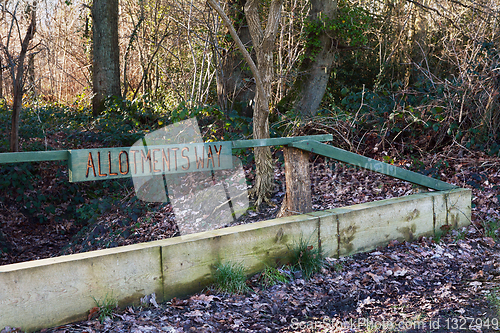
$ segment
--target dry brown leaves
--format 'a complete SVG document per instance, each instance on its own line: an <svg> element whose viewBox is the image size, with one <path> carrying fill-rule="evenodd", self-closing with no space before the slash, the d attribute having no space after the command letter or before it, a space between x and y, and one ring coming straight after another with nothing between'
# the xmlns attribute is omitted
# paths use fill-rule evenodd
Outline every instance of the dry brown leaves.
<svg viewBox="0 0 500 333"><path fill-rule="evenodd" d="M266 289L259 285L260 278L257 274L248 281L253 291L245 295L218 295L206 290L187 299L173 299L156 307L151 304L123 310L102 322L91 320L44 331L46 332L305 332L494 332L500 330L499 308L495 307L495 298L500 305L500 295L494 292L500 285L500 245L492 237L485 237L483 224L500 218L498 204L500 197L499 159L479 157L455 159L445 155L436 155L422 161L430 168L445 161L437 172L441 179L473 190L473 225L458 231L452 230L438 243L434 240L425 238L413 243L391 242L387 247L341 259L328 258L324 269L309 280L298 279ZM406 183L342 166L329 167L325 160L314 164L317 170L312 174L315 209L325 209L414 193L417 189ZM269 206L264 212L250 212L247 217L256 220L272 216L278 209ZM275 175L279 183L283 181L282 169L278 168ZM282 189L278 189L274 199L277 204L283 195ZM405 161L394 161L405 166ZM145 226L140 232L149 232Z"/></svg>
<svg viewBox="0 0 500 333"><path fill-rule="evenodd" d="M498 317L498 312L487 299L494 287L500 285L500 246L481 236L473 226L466 230L466 238L457 240L458 233L451 233L439 244L425 238L418 242L400 244L393 241L390 246L371 252L340 259L328 258L324 270L307 281L296 279L289 283L264 289L258 284L259 276L254 276L249 280L253 291L246 295L212 295L209 290L184 300L174 299L157 307L149 305L134 308L130 307L101 323L95 319L44 331L49 332L382 332L490 332L495 331L494 319Z"/></svg>
<svg viewBox="0 0 500 333"><path fill-rule="evenodd" d="M473 225L461 232L453 231L438 244L426 238L413 244L391 242L388 247L372 252L338 260L329 259L324 270L309 281L297 279L288 284L264 289L258 284L259 276L250 279L253 292L243 296L210 295L208 290L184 300L174 299L157 307L149 302L142 307L125 309L102 323L95 319L45 331L50 332L311 332L381 332L386 331L425 332L487 332L498 331L498 310L491 303L492 291L500 285L500 248L496 241L484 235L483 226L491 221L500 220L499 204L500 196L500 160L477 153L468 157L452 150L443 153L425 156L420 160L429 172L445 181L473 189ZM407 183L326 160L317 157L312 164L312 185L314 210L326 209L411 194L419 190ZM7 236L14 248L10 254L1 253L0 263L4 264L59 255L62 247L68 243L69 237L61 232L72 228L70 220L41 225L27 221L17 207L0 207L0 217L3 229L9 229ZM98 244L85 246L86 250L97 249L103 244L117 246L171 237L177 232L172 208L167 205L158 211L139 217L133 226L121 224L123 216L116 210L109 210L90 231L101 238ZM274 217L284 194L284 170L279 164L275 171L277 190L273 199L275 207L265 207L258 212L251 211L234 224L247 223ZM392 160L397 165L408 167L414 161ZM83 251L84 247L81 243L71 249L70 253ZM248 179L253 179L247 168Z"/></svg>

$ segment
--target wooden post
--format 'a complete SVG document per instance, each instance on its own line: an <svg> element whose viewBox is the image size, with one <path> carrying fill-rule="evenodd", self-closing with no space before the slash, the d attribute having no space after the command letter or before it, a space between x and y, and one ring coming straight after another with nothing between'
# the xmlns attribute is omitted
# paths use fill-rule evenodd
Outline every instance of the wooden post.
<svg viewBox="0 0 500 333"><path fill-rule="evenodd" d="M301 214L312 212L311 187L309 164L309 152L303 150L285 146L283 149L285 164L286 194L278 216L279 217Z"/></svg>

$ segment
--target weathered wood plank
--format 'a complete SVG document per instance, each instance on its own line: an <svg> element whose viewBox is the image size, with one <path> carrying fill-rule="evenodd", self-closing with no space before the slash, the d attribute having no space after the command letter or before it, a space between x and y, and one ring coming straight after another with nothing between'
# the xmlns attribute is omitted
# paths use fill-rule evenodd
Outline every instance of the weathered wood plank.
<svg viewBox="0 0 500 333"><path fill-rule="evenodd" d="M457 188L457 186L414 172L404 169L382 162L335 147L315 141L303 141L299 142L294 142L288 145L335 159L336 160L393 177L402 180L436 190L448 190Z"/></svg>
<svg viewBox="0 0 500 333"><path fill-rule="evenodd" d="M244 140L240 140L232 141L232 145L233 149L248 148L270 146L274 146L287 145L296 142L306 140L325 141L329 141L333 140L333 136L329 134L324 135L318 135L295 137L286 137L278 138L262 139Z"/></svg>
<svg viewBox="0 0 500 333"><path fill-rule="evenodd" d="M159 146L120 148L108 148L90 149L70 150L69 171L69 182L75 182L132 177L150 176L168 174L228 169L233 167L232 151L230 142L178 144Z"/></svg>
<svg viewBox="0 0 500 333"><path fill-rule="evenodd" d="M311 184L309 166L309 152L298 149L284 146L283 151L285 167L286 193L278 217L282 217L287 216L312 212Z"/></svg>
<svg viewBox="0 0 500 333"><path fill-rule="evenodd" d="M317 211L309 213L305 214L305 215L319 218L319 226L320 244L322 252L325 257L338 257L339 244L338 243L338 211L337 214L327 211Z"/></svg>
<svg viewBox="0 0 500 333"><path fill-rule="evenodd" d="M66 150L54 151L43 151L27 152L5 153L0 153L0 164L9 163L32 162L50 161L69 160L69 152L70 151Z"/></svg>
<svg viewBox="0 0 500 333"><path fill-rule="evenodd" d="M267 265L275 266L277 262L282 264L287 262L289 248L299 241L301 237L306 240L314 247L318 247L318 218L305 215L297 215L283 218L195 234L178 237L178 243L174 246L162 246L162 260L165 286L164 294L167 299L190 294L199 290L213 282L212 276L215 265L219 262L229 261L243 264L246 274L252 274L261 270Z"/></svg>
<svg viewBox="0 0 500 333"><path fill-rule="evenodd" d="M80 150L57 150L55 151L42 151L28 152L6 153L0 153L0 164L8 163L31 162L66 160L70 160L70 152L77 152ZM233 149L242 148L247 148L277 145L285 145L297 141L301 141L306 139L320 141L331 141L334 137L331 135L312 135L314 136L293 137L277 138L257 140L244 140L228 141L208 143L206 144L231 144ZM130 147L124 148L108 148L111 149L118 149L118 151L130 149Z"/></svg>
<svg viewBox="0 0 500 333"><path fill-rule="evenodd" d="M447 225L453 229L460 228L469 225L471 222L471 202L472 190L460 188L448 191L444 193L436 192L432 192L434 202L435 228L435 232L438 233L443 225Z"/></svg>
<svg viewBox="0 0 500 333"><path fill-rule="evenodd" d="M418 237L424 235L433 235L434 228L433 203L431 196L424 194L416 194L410 196L362 204L352 206L344 208L330 210L330 212L337 214L339 226L339 255L344 256L371 250L386 244L392 240L407 241L413 241Z"/></svg>
<svg viewBox="0 0 500 333"><path fill-rule="evenodd" d="M467 188L440 192L431 192L319 212L311 213L178 237L164 240L23 263L0 266L0 329L6 326L19 327L28 331L55 326L85 318L91 308L95 305L92 297L102 301L106 295L115 299L122 305L136 303L145 295L156 293L158 301L182 296L200 290L212 281L212 274L215 263L229 261L242 263L248 274L256 273L267 264L286 261L289 247L302 237L309 240L311 245L320 246L327 256L346 255L375 248L395 239L412 239L425 234L432 235L435 228L443 224L443 220L453 227L469 224L471 191Z"/></svg>
<svg viewBox="0 0 500 333"><path fill-rule="evenodd" d="M160 261L160 248L151 244L139 244L130 246L85 253L4 266L0 266L0 327L21 327L27 331L57 326L68 322L86 319L90 309L96 305L93 298L102 302L106 297L117 301L119 305L140 304L140 298L145 295L154 293L161 299L163 295L162 276Z"/></svg>

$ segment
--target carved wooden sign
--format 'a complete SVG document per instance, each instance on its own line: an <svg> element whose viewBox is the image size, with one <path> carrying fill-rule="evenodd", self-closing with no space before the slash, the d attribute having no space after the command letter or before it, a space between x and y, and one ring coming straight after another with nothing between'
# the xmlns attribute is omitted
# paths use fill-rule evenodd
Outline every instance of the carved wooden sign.
<svg viewBox="0 0 500 333"><path fill-rule="evenodd" d="M76 182L153 175L229 169L233 167L231 151L232 147L231 142L216 142L210 143L177 144L157 146L122 148L105 148L70 150L69 163L69 182Z"/></svg>

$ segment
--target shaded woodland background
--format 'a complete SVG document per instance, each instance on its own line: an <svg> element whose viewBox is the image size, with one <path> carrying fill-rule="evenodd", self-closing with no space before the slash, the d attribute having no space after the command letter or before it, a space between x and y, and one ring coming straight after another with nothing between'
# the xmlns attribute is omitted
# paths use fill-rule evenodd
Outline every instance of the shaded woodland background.
<svg viewBox="0 0 500 333"><path fill-rule="evenodd" d="M458 316L464 313L475 316L498 315L500 300L497 287L500 269L494 259L500 240L500 93L500 0L226 0L221 1L121 0L0 0L0 152L129 146L149 132L181 120L197 117L205 141L246 139L255 138L255 110L268 111L263 118L270 137L333 133L335 146L472 189L472 225L461 230L442 229L433 237L410 243L391 242L387 249L327 263L323 273L306 286L304 280L282 285L222 311L223 318L215 316L215 330L242 316L255 316L242 325L255 329L269 326L286 332L285 322L271 319L271 315L306 316L305 321L325 313L375 315L376 320ZM66 161L0 164L0 265L174 237L180 234L171 204L138 201L130 178L69 184ZM311 155L310 160L313 210L321 210L412 194L420 190L408 183ZM98 100L94 46L97 16L108 13L117 18L117 49L105 49L116 56L113 65L119 77L105 84ZM259 206L258 198L237 225L275 217L283 200L285 189L283 155L279 149L270 150L271 195ZM267 94L265 103L257 103L255 73L212 4L220 5L264 78ZM173 301L166 311L187 329L197 327L185 305L204 295ZM259 174L256 152L241 149L232 151L243 161L248 187L255 188ZM259 26L263 32L270 24L270 13L279 14L265 46L267 57L262 57L262 45L252 45ZM246 16L253 7L253 32L253 37ZM89 321L90 327L99 332L98 321ZM218 297L221 308L233 303ZM132 327L125 320L116 327Z"/></svg>
<svg viewBox="0 0 500 333"><path fill-rule="evenodd" d="M269 62L265 72L268 101L259 105L269 110L268 133L271 137L314 134L334 134L333 144L341 148L474 189L473 209L489 204L480 219L472 221L479 228L498 221L498 210L488 208L500 201L500 187L494 180L498 173L500 110L500 79L499 0L439 0L330 1L320 0L251 1L259 7L256 16L263 31L273 5L281 5L274 37L268 39ZM118 41L118 91L102 99L102 109L96 112L93 37L95 24L92 13L95 3L111 4L111 0L94 0L94 4L77 1L27 1L3 0L0 4L0 152L90 148L131 145L146 134L169 124L192 117L197 117L205 141L245 139L255 137L256 80L249 64L238 49L234 38L212 6L205 2L157 0L122 1L117 3ZM145 234L158 238L179 235L169 203L156 204L141 202L134 195L133 184L127 179L69 184L66 162L2 164L0 168L0 263L9 263L144 241ZM260 66L247 21L246 0L216 3L223 9L252 58ZM268 170L272 178L270 193L261 212L249 211L249 217L271 218L282 199L284 185L279 175L284 156L275 149ZM414 190L369 176L361 176L365 185L343 194L350 196L375 184L382 184L374 191L389 196L410 194ZM257 156L252 150L234 150L245 164L248 186L255 188L259 174ZM330 182L321 198L343 197L331 178L313 171L312 180ZM323 162L333 172L344 169L327 161L313 159L311 165L313 169ZM18 115L17 147L13 147L12 127ZM345 190L358 181L353 176L341 184ZM157 235L146 230L159 230Z"/></svg>
<svg viewBox="0 0 500 333"><path fill-rule="evenodd" d="M286 0L283 4L274 55L274 73L270 103L271 129L274 135L284 135L299 123L311 117L326 126L332 127L349 149L354 150L371 141L387 151L386 144L402 152L434 149L454 143L469 149L479 149L496 156L499 150L499 76L498 1L444 1L338 1L333 19L318 15L316 20L308 15L321 1ZM194 116L220 121L212 130L227 139L249 136L255 85L252 75L218 16L205 2L139 0L119 2L120 85L122 98L108 98L104 114L113 112L151 127ZM92 96L92 30L91 3L64 1L19 2L4 0L0 32L1 87L0 91L2 115L6 118L13 104L13 77L18 66L21 44L36 8L36 31L26 53L23 83L23 113L37 112L46 107L63 108L69 113L84 115L88 113ZM302 113L294 107L305 86L301 79L315 63L325 44L319 39L328 36L333 60L320 68L330 75L319 109ZM245 1L230 1L220 4L232 20L242 41L253 50L243 10ZM310 99L323 92L319 88L307 90ZM8 133L10 125L2 120L3 133ZM264 4L261 15L265 17L267 8ZM5 135L0 148L5 151ZM25 132L21 140L30 140Z"/></svg>

